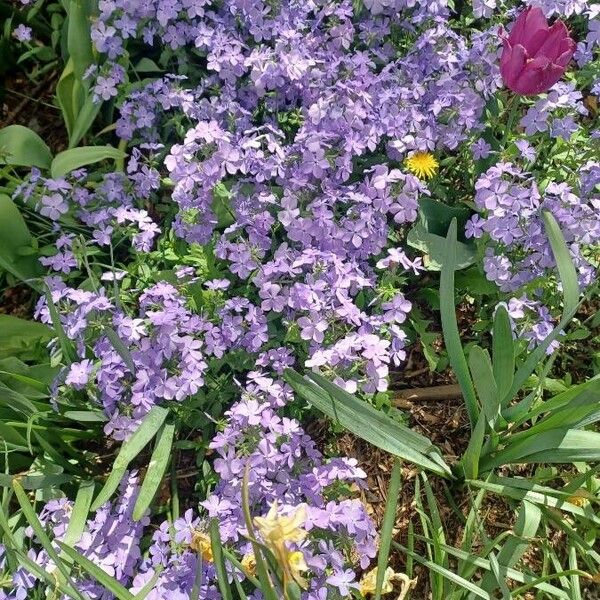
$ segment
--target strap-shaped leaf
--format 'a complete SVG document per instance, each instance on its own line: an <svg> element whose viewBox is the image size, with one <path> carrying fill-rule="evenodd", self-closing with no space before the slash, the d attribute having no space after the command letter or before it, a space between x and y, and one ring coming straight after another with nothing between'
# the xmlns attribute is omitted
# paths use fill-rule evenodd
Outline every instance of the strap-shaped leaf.
<svg viewBox="0 0 600 600"><path fill-rule="evenodd" d="M506 447L491 457L487 457L482 460L482 468L491 469L504 465L518 463L556 463L593 462L600 460L600 433L582 430L560 428L542 432L535 436L520 440L515 443L510 443L510 438Z"/></svg>
<svg viewBox="0 0 600 600"><path fill-rule="evenodd" d="M320 375L308 372L304 377L292 370L287 369L284 377L299 395L322 412L362 439L387 452L443 476L451 477L450 467L445 463L439 450L426 438L392 419L381 411L336 386Z"/></svg>
<svg viewBox="0 0 600 600"><path fill-rule="evenodd" d="M491 361L488 353L477 345L471 348L469 355L469 366L473 381L482 406L483 411L492 430L499 415L500 404L499 404L497 388Z"/></svg>
<svg viewBox="0 0 600 600"><path fill-rule="evenodd" d="M391 474L383 521L381 528L377 567L376 587L374 596L374 600L380 600L385 576L385 572L388 566L389 554L393 535L393 531L396 520L396 510L399 498L402 472L402 464L400 460L396 458Z"/></svg>
<svg viewBox="0 0 600 600"><path fill-rule="evenodd" d="M60 546L61 550L74 562L103 586L105 590L111 592L119 600L134 600L135 596L116 580L93 562L62 542L58 541L56 543Z"/></svg>
<svg viewBox="0 0 600 600"><path fill-rule="evenodd" d="M445 259L441 268L440 281L440 312L444 341L450 362L462 391L465 402L472 430L477 422L478 410L474 387L471 379L461 343L456 317L456 312L454 294L454 282L456 263L457 231L457 221L453 219L447 233L445 249Z"/></svg>
<svg viewBox="0 0 600 600"><path fill-rule="evenodd" d="M495 313L493 324L493 372L499 398L499 402L503 399L506 393L510 390L513 380L515 368L515 351L511 325L508 312L505 306L499 305Z"/></svg>
<svg viewBox="0 0 600 600"><path fill-rule="evenodd" d="M145 514L158 490L170 459L175 427L173 423L164 423L158 433L154 450L134 507L133 515L133 519L138 520Z"/></svg>
<svg viewBox="0 0 600 600"><path fill-rule="evenodd" d="M501 406L506 406L515 396L532 373L543 359L550 344L560 336L575 314L580 303L579 298L580 293L577 281L577 274L567 246L563 236L553 216L548 213L544 213L544 220L552 249L557 265L563 289L564 300L562 317L559 323L545 339L530 353L526 360L516 373L511 387L501 402Z"/></svg>
<svg viewBox="0 0 600 600"><path fill-rule="evenodd" d="M112 470L105 484L93 503L90 510L96 511L101 505L108 501L117 488L123 477L127 468L131 462L153 438L161 427L168 414L168 410L158 406L154 406L144 418L139 427L129 439L123 444L117 457L114 462Z"/></svg>
<svg viewBox="0 0 600 600"><path fill-rule="evenodd" d="M85 146L66 150L56 155L51 164L51 174L52 178L59 178L78 168L108 159L115 160L123 159L126 155L122 150L109 146Z"/></svg>

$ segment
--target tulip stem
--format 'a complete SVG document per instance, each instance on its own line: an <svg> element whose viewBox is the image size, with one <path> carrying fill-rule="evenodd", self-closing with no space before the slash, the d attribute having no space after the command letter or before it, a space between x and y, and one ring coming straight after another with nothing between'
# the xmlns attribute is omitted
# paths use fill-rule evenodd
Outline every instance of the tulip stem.
<svg viewBox="0 0 600 600"><path fill-rule="evenodd" d="M510 134L513 128L516 117L518 112L520 108L520 98L517 96L512 96L508 104L510 111L508 115L508 120L505 127L503 136L501 144L501 149L504 150Z"/></svg>

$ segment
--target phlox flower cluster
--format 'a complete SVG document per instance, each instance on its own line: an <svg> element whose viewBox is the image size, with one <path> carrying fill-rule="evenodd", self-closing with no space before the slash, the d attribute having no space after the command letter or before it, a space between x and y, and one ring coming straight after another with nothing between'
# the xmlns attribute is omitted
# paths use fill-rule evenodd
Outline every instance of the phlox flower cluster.
<svg viewBox="0 0 600 600"><path fill-rule="evenodd" d="M88 521L81 537L73 547L135 594L154 581L147 598L151 600L189 600L195 583L201 574L200 598L217 600L220 596L207 537L208 518L218 519L222 541L241 561L251 553L241 506L242 477L247 469L249 474L249 503L252 515L264 515L276 500L282 514L301 508L307 512L302 527L309 533L295 547L308 566L307 588L302 597L307 600L321 600L326 592L342 585L356 588L354 568L366 568L377 553L377 537L373 522L352 490L363 485L364 473L352 459L325 460L297 421L279 415L278 410L292 395L285 383L260 372L251 373L238 401L226 414L226 424L210 445L216 453L215 469L220 476L220 483L198 510L188 509L182 517L159 525L151 532L148 517L135 522L131 516L139 490L137 473L132 472L122 480L118 500L102 506ZM49 501L40 513L40 519L55 541L64 539L73 506L73 501L62 498ZM37 578L21 567L11 574L12 588L8 593L0 591L1 600L24 600L36 584ZM98 583L81 573L74 575L76 588L93 600L112 598ZM33 542L29 557L49 572L56 568L29 528L25 533ZM243 582L246 574L229 566L230 576ZM7 566L0 546L0 573Z"/></svg>
<svg viewBox="0 0 600 600"><path fill-rule="evenodd" d="M585 251L600 242L600 218L598 211L600 196L595 188L598 178L598 169L594 162L582 168L579 190L574 190L568 183L550 182L541 193L535 180L516 165L509 163L498 163L486 171L476 182L475 204L481 214L474 215L467 224L466 236L478 238L485 236L493 243L488 247L484 261L484 269L489 280L494 281L504 291L514 291L537 280L549 279L553 276L556 266L543 222L543 211L550 212L559 223L577 270L580 285L585 288L594 281L596 269L592 255Z"/></svg>

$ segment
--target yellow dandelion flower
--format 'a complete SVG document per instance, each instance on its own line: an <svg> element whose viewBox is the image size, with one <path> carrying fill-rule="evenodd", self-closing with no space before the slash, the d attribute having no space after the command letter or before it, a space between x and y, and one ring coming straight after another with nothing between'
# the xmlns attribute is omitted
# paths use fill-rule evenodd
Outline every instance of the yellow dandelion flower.
<svg viewBox="0 0 600 600"><path fill-rule="evenodd" d="M200 554L205 561L209 562L213 562L213 556L211 544L209 536L202 532L195 529L192 534L192 539L190 545L191 549Z"/></svg>
<svg viewBox="0 0 600 600"><path fill-rule="evenodd" d="M254 554L250 552L244 555L241 561L241 564L246 574L252 576L256 576L256 558Z"/></svg>
<svg viewBox="0 0 600 600"><path fill-rule="evenodd" d="M416 152L406 159L405 163L409 171L421 179L428 179L434 176L439 168L439 164L435 157L431 153L425 152Z"/></svg>
<svg viewBox="0 0 600 600"><path fill-rule="evenodd" d="M364 596L375 593L378 568L376 567L367 573L365 573L359 583L359 587L360 593ZM393 592L394 589L392 579L395 574L392 568L388 567L385 572L383 584L380 593L385 594Z"/></svg>

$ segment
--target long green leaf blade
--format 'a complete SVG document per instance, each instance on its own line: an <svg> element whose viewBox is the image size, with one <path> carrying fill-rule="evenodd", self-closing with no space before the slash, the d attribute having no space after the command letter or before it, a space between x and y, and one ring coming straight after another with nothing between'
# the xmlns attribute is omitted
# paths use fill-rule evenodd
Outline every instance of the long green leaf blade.
<svg viewBox="0 0 600 600"><path fill-rule="evenodd" d="M113 465L113 468L105 484L93 503L91 509L93 511L97 510L103 504L108 501L117 488L129 464L153 438L161 427L168 414L168 410L158 406L154 406L144 418L138 429L134 433L122 446L118 455Z"/></svg>
<svg viewBox="0 0 600 600"><path fill-rule="evenodd" d="M153 500L158 490L170 459L173 439L175 430L175 425L171 423L165 423L159 431L155 447L151 457L149 465L138 495L134 508L133 515L133 519L137 521L143 516Z"/></svg>
<svg viewBox="0 0 600 600"><path fill-rule="evenodd" d="M478 411L474 388L462 347L456 317L456 312L454 294L454 281L456 262L457 224L455 217L451 223L446 238L446 259L442 265L440 277L440 311L444 340L449 360L462 391L465 402L472 430L477 423Z"/></svg>

